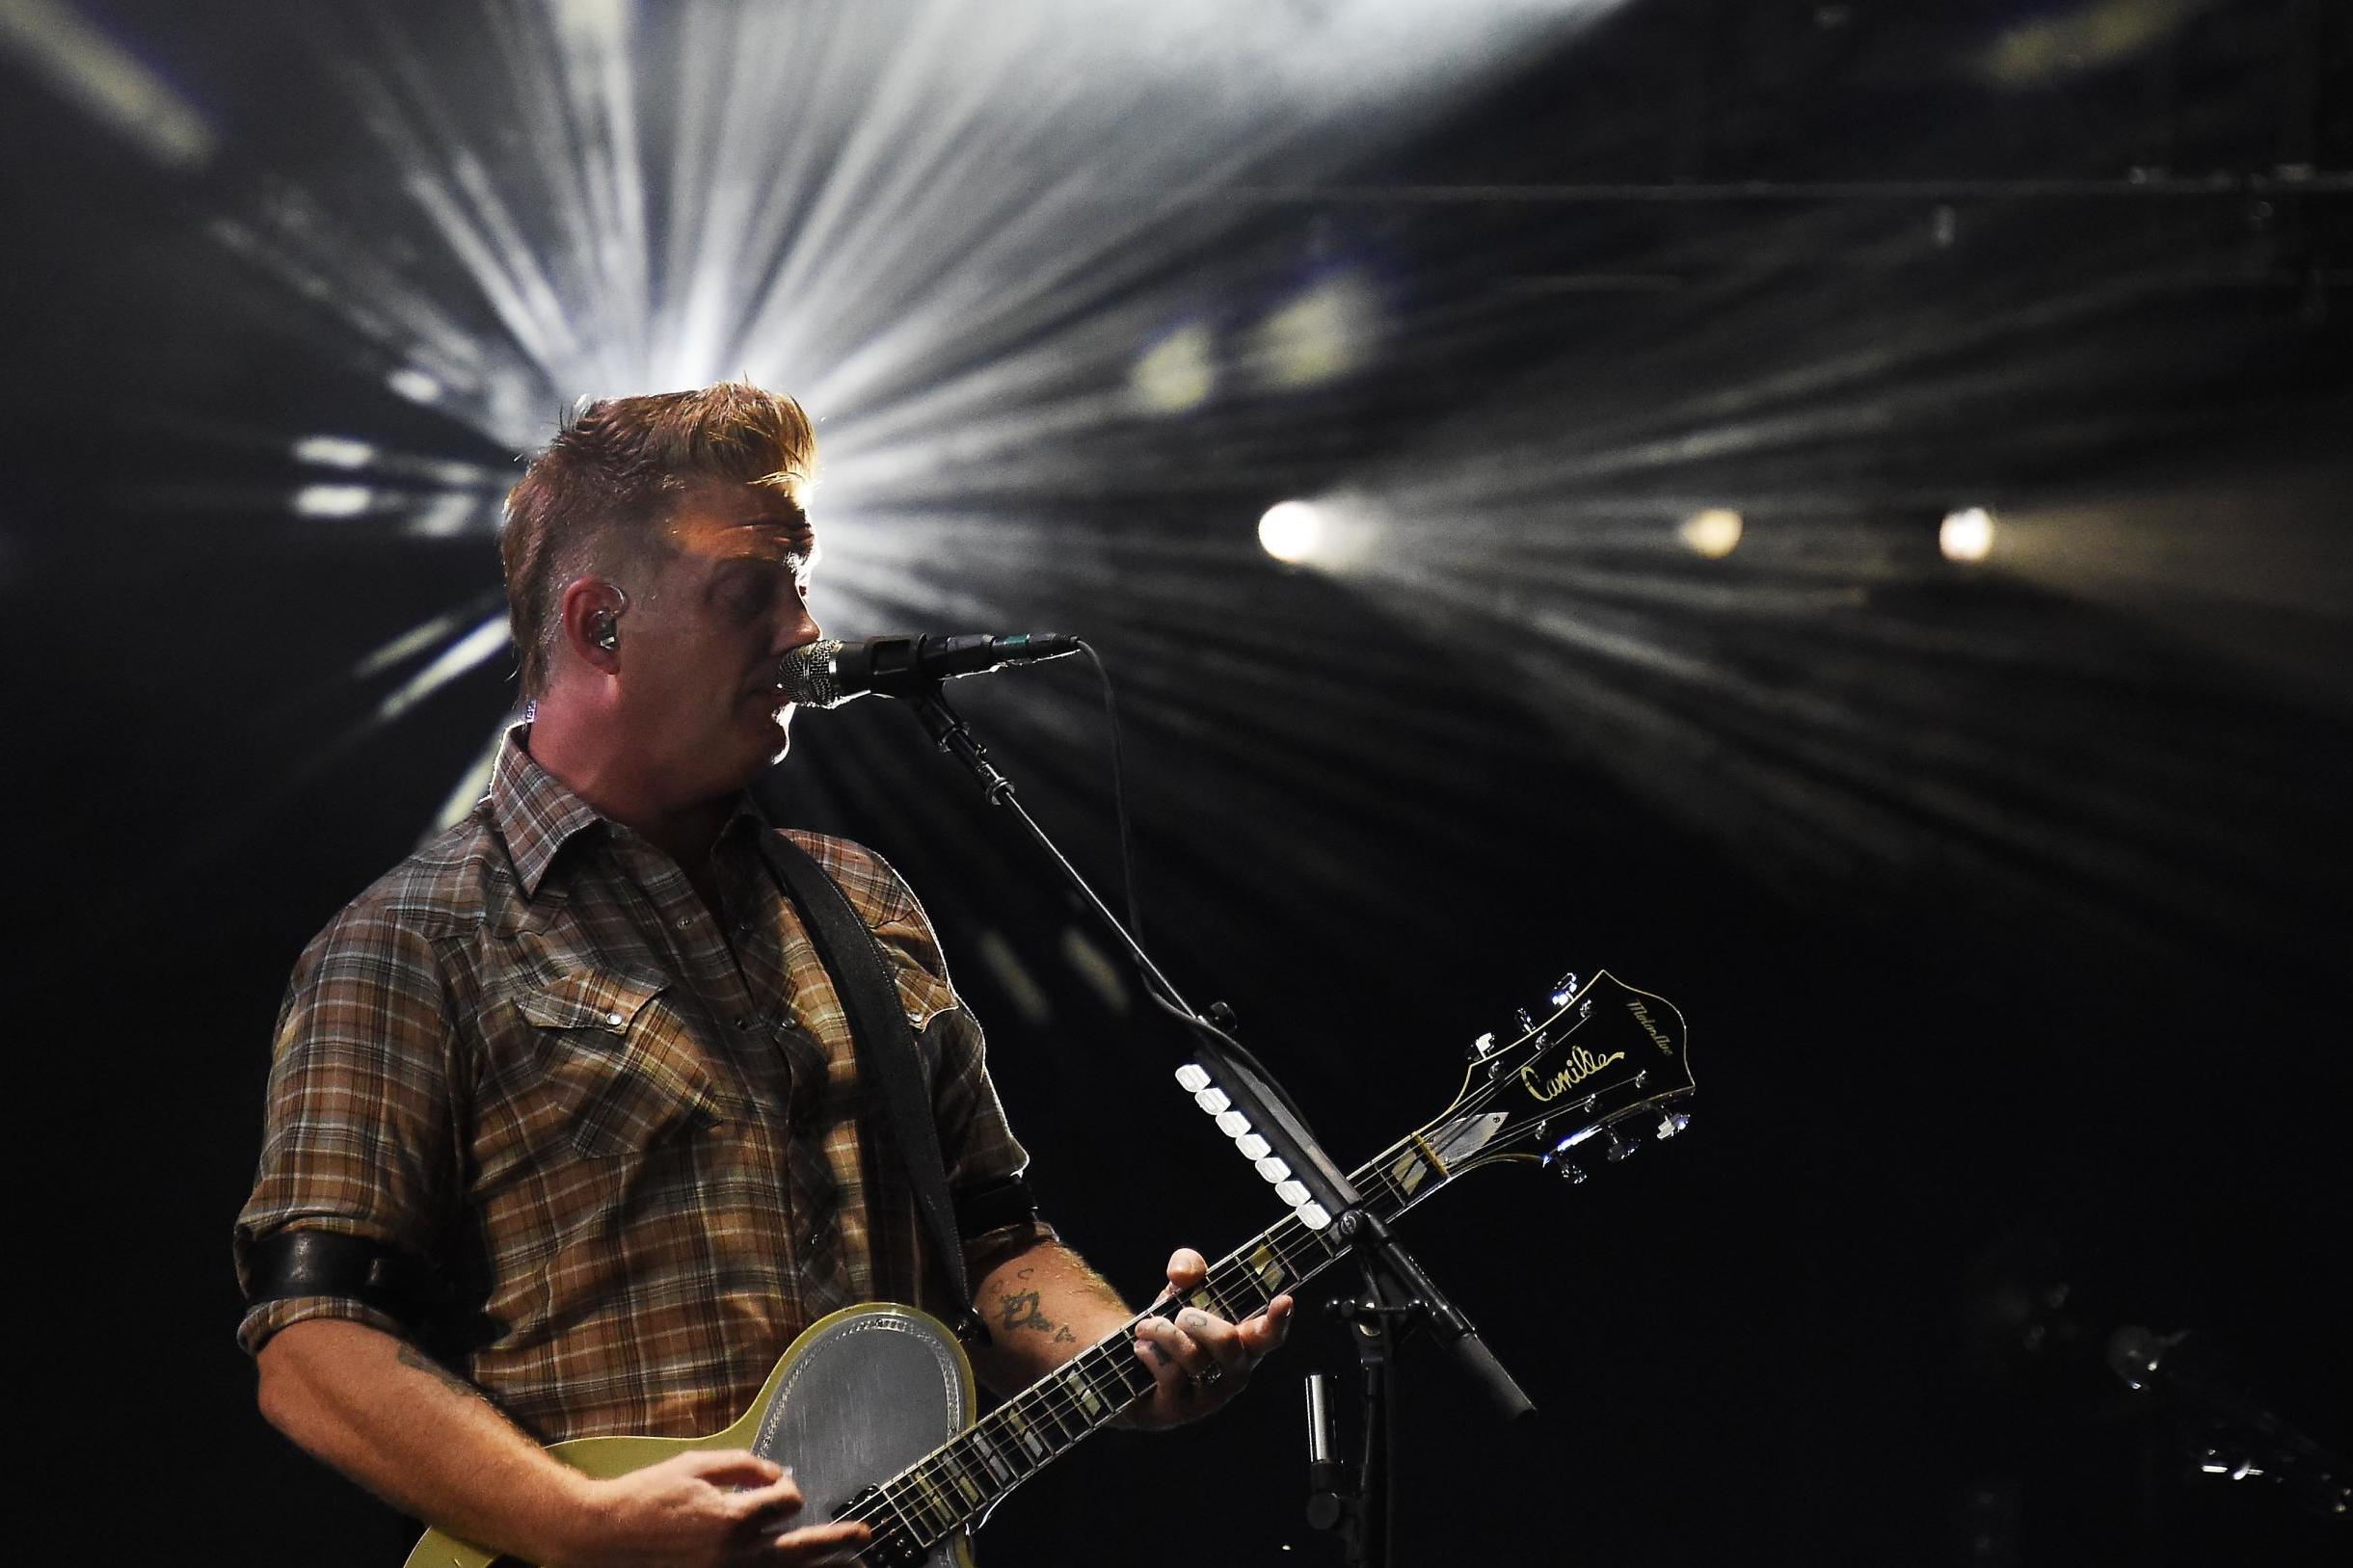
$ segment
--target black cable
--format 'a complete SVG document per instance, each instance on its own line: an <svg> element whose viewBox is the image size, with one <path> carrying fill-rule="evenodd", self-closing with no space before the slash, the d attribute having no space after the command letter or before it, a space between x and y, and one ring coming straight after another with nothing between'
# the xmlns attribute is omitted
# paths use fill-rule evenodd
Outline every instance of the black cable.
<svg viewBox="0 0 2353 1568"><path fill-rule="evenodd" d="M1092 645L1081 638L1077 644L1095 669L1103 688L1110 761L1110 769L1129 933L1140 944L1142 926L1131 824L1124 784L1124 758L1113 686L1105 661ZM1279 1099L1294 1119L1313 1136L1313 1129L1302 1110L1265 1065L1230 1034L1163 994L1149 971L1137 967L1146 997L1158 1008L1187 1024L1194 1033L1211 1036Z"/></svg>

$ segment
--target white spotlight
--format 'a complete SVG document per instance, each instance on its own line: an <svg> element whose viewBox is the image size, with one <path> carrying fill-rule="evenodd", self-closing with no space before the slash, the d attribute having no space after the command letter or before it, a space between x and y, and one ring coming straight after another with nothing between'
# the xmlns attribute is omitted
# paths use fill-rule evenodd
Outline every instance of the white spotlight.
<svg viewBox="0 0 2353 1568"><path fill-rule="evenodd" d="M416 403L429 404L436 402L442 396L444 388L441 381L424 371L411 367L400 367L389 373L387 382L391 390Z"/></svg>
<svg viewBox="0 0 2353 1568"><path fill-rule="evenodd" d="M1208 328L1197 323L1184 326L1162 339L1139 359L1131 373L1131 388L1144 408L1158 413L1176 413L1201 405L1215 388L1215 342Z"/></svg>
<svg viewBox="0 0 2353 1568"><path fill-rule="evenodd" d="M320 465L346 468L361 468L376 458L376 448L370 443L347 438L320 435L303 439L294 445L293 454L298 461Z"/></svg>
<svg viewBox="0 0 2353 1568"><path fill-rule="evenodd" d="M375 495L369 487L355 485L313 485L305 487L294 495L293 508L298 515L315 517L356 517L370 510Z"/></svg>
<svg viewBox="0 0 2353 1568"><path fill-rule="evenodd" d="M1719 559L1728 555L1738 545L1742 536L1743 518L1739 512L1723 508L1710 508L1695 513L1680 525L1677 535L1687 546L1704 557Z"/></svg>
<svg viewBox="0 0 2353 1568"><path fill-rule="evenodd" d="M1939 529L1939 546L1945 557L1954 561L1972 562L1984 560L1990 552L1994 533L1994 518L1983 507L1971 507L1947 513Z"/></svg>
<svg viewBox="0 0 2353 1568"><path fill-rule="evenodd" d="M1269 385L1293 390L1333 381L1360 367L1368 359L1379 327L1379 300L1371 285L1359 278L1346 275L1325 279L1306 290L1266 319L1253 333L1252 344L1261 379Z"/></svg>
<svg viewBox="0 0 2353 1568"><path fill-rule="evenodd" d="M1261 545L1274 559L1294 564L1304 562L1314 555L1324 540L1325 524L1320 511L1310 502L1287 499L1272 506L1262 516L1258 531Z"/></svg>

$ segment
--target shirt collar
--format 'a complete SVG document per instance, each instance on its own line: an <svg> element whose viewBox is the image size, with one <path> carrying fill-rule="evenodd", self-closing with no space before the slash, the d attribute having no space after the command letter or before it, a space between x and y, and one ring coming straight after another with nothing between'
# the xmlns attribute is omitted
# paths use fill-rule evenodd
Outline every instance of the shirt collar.
<svg viewBox="0 0 2353 1568"><path fill-rule="evenodd" d="M598 812L542 766L526 751L529 724L519 724L507 731L505 744L494 770L490 791L492 813L517 871L525 898L534 897L556 853L575 836L603 820Z"/></svg>
<svg viewBox="0 0 2353 1568"><path fill-rule="evenodd" d="M510 728L491 780L490 806L526 898L535 897L556 855L575 835L608 820L532 758L526 748L530 725L526 723ZM766 824L747 791L739 795L718 839L724 844Z"/></svg>

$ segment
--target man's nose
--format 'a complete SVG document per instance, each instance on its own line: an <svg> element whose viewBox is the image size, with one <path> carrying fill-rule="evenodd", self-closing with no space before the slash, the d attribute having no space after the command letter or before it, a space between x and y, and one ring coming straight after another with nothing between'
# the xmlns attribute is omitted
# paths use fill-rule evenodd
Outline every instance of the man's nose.
<svg viewBox="0 0 2353 1568"><path fill-rule="evenodd" d="M785 640L782 651L788 651L820 639L823 635L823 629L809 609L807 602L796 598L791 609L785 618Z"/></svg>

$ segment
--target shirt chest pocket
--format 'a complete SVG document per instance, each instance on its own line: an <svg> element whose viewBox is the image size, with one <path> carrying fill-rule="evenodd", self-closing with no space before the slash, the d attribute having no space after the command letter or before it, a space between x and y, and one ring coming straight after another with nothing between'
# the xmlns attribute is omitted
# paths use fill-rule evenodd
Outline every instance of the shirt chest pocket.
<svg viewBox="0 0 2353 1568"><path fill-rule="evenodd" d="M564 1134L580 1155L596 1158L636 1155L728 1120L729 1099L721 1092L682 1017L663 1000L664 984L606 971L583 971L520 997L517 1005L535 1029L538 1063Z"/></svg>
<svg viewBox="0 0 2353 1568"><path fill-rule="evenodd" d="M896 991L909 1026L920 1038L937 1016L960 1008L961 1001L949 986L927 971L909 964L895 964L892 968Z"/></svg>

